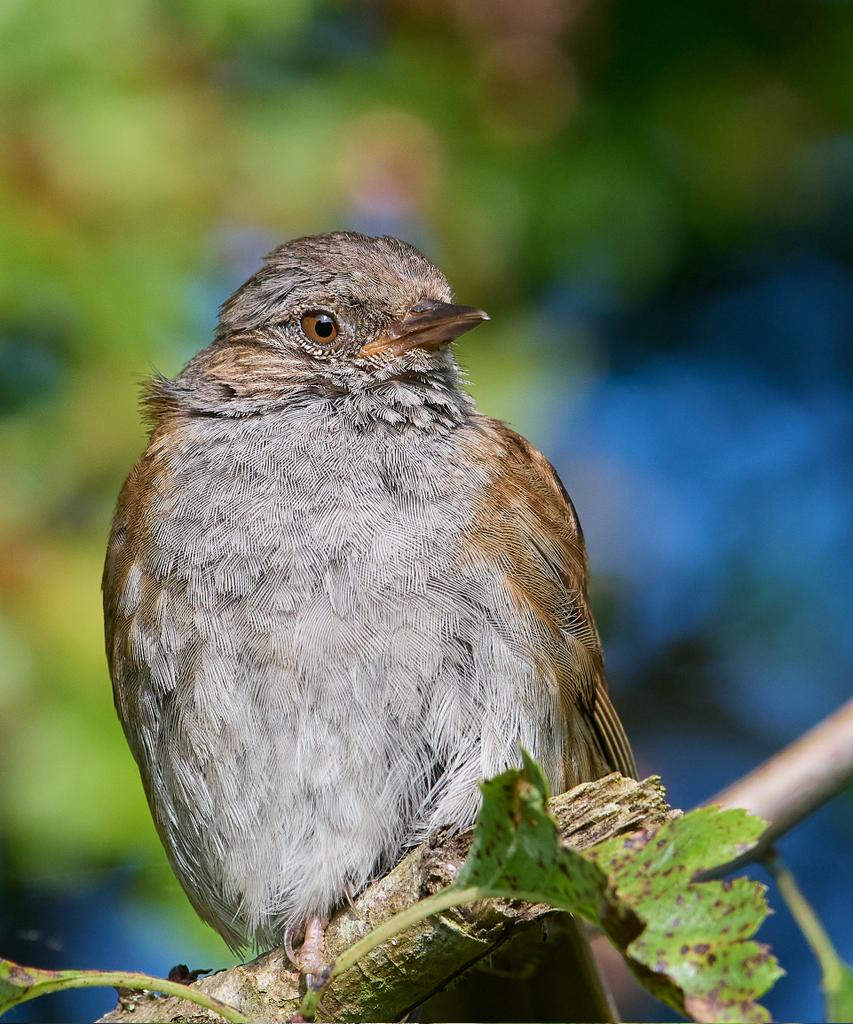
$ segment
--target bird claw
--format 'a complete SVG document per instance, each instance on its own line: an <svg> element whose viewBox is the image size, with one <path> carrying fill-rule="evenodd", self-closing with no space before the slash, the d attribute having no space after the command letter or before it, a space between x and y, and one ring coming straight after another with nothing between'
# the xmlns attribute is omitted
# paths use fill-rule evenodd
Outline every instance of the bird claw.
<svg viewBox="0 0 853 1024"><path fill-rule="evenodd" d="M324 987L328 982L331 969L324 956L325 928L328 920L315 915L310 918L303 929L290 926L285 929L283 945L286 954L291 963L298 971L306 976L306 984L309 988L316 989ZM302 932L303 940L298 952L294 950L293 941Z"/></svg>
<svg viewBox="0 0 853 1024"><path fill-rule="evenodd" d="M301 965L293 946L293 942L294 938L302 934L302 930L292 926L288 926L285 930L283 942L285 953L292 966L301 971Z"/></svg>

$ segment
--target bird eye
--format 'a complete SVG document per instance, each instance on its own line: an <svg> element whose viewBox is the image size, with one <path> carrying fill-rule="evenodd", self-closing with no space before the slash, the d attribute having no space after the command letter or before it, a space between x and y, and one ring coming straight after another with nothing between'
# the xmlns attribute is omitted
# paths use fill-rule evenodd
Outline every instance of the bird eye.
<svg viewBox="0 0 853 1024"><path fill-rule="evenodd" d="M302 330L308 339L319 344L328 344L336 339L338 332L338 326L334 317L327 313L320 311L311 311L303 315L301 322Z"/></svg>

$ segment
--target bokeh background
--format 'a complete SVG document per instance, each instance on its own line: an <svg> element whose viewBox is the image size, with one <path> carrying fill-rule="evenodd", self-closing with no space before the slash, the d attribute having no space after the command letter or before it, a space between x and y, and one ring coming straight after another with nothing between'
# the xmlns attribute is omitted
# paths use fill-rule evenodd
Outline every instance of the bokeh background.
<svg viewBox="0 0 853 1024"><path fill-rule="evenodd" d="M137 409L138 382L155 367L169 375L210 338L217 306L273 245L290 236L342 227L397 234L418 244L445 269L462 301L485 306L494 319L458 347L481 407L529 435L556 463L574 497L587 532L611 682L645 772L661 772L676 805L700 802L810 726L849 696L853 674L853 414L853 7L845 2L398 0L367 4L246 0L2 0L0 12L0 954L40 966L121 967L163 973L176 961L212 968L233 962L217 937L197 921L165 864L114 713L102 647L99 580L112 504L144 440ZM851 800L840 797L784 841L783 850L847 959L853 959ZM790 972L766 1001L782 1019L819 1019L818 973L783 907L762 931ZM90 1019L114 1001L111 992L89 990L24 1005L11 1020ZM666 1014L615 975L628 1019L661 1020Z"/></svg>

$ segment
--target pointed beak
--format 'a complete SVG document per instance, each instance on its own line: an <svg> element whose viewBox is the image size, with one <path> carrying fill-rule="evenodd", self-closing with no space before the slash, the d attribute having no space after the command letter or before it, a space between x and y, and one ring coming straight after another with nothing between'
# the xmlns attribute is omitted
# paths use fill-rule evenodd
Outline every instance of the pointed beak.
<svg viewBox="0 0 853 1024"><path fill-rule="evenodd" d="M390 325L372 341L361 348L359 355L368 357L381 353L399 354L413 348L432 350L452 341L481 323L490 319L487 313L474 307L451 304L423 298L400 320Z"/></svg>

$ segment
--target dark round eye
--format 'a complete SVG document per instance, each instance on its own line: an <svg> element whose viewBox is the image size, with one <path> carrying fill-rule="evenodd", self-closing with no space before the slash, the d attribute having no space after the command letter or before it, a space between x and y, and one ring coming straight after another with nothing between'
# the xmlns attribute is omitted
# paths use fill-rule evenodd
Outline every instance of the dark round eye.
<svg viewBox="0 0 853 1024"><path fill-rule="evenodd" d="M302 329L307 338L315 343L328 344L336 339L338 333L338 324L332 315L321 311L311 311L303 315L301 322Z"/></svg>

